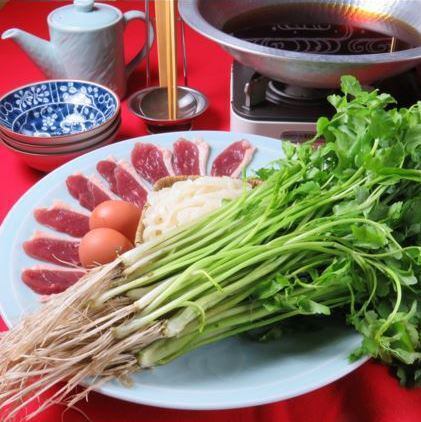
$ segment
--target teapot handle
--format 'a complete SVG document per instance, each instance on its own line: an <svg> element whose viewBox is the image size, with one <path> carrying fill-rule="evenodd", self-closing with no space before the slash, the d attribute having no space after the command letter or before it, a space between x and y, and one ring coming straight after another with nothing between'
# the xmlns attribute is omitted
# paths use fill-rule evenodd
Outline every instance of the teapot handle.
<svg viewBox="0 0 421 422"><path fill-rule="evenodd" d="M148 24L145 19L145 15L143 12L132 10L134 11L128 11L123 14L125 25L127 25L130 21L135 20L140 20L146 23L149 27L149 49L145 44L141 49L136 55L126 66L126 78L128 78L138 64L146 55L149 50L152 46L154 41L155 35L153 26L150 21Z"/></svg>

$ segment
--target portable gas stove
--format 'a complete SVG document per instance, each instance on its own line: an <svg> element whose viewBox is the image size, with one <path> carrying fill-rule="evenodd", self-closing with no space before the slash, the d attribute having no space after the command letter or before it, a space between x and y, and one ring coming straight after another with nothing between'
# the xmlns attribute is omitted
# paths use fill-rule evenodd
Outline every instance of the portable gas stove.
<svg viewBox="0 0 421 422"><path fill-rule="evenodd" d="M304 88L284 84L259 75L256 71L234 61L231 76L231 131L250 133L267 136L279 139L287 139L293 142L301 142L314 136L316 128L316 121L321 116L332 116L334 109L325 98L336 91L331 90ZM394 77L375 84L380 91L389 93L397 100L399 107L408 107L421 99L421 85L420 74L414 69Z"/></svg>

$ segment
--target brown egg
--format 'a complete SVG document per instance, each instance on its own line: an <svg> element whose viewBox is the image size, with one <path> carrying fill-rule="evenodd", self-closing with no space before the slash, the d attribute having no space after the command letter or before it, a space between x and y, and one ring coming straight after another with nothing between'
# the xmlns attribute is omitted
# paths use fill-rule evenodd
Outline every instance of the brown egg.
<svg viewBox="0 0 421 422"><path fill-rule="evenodd" d="M107 228L99 228L89 231L82 239L79 248L79 257L82 264L85 268L90 268L111 262L117 257L127 251L133 248L133 244L123 235L119 232L113 229Z"/></svg>
<svg viewBox="0 0 421 422"><path fill-rule="evenodd" d="M98 205L93 211L90 217L89 223L90 229L103 228L111 228L121 233L132 242L134 242L137 228L141 215L141 210L137 207L127 202L119 200L108 200Z"/></svg>

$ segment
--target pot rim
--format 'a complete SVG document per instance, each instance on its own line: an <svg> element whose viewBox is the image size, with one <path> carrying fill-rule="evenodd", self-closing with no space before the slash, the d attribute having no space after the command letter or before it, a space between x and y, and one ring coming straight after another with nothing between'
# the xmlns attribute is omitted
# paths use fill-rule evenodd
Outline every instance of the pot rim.
<svg viewBox="0 0 421 422"><path fill-rule="evenodd" d="M210 24L202 15L199 9L199 0L179 1L179 12L183 20L196 31L205 37L227 48L251 54L258 57L264 57L272 59L276 59L281 58L295 61L316 63L357 65L360 64L371 64L392 63L410 61L421 59L421 46L409 49L388 53L345 55L335 55L295 52L268 47L263 46L239 39L228 34Z"/></svg>

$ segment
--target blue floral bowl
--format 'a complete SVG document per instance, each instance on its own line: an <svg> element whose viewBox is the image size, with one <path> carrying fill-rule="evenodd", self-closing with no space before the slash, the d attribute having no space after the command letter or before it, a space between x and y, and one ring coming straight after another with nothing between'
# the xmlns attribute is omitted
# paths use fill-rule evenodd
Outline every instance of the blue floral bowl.
<svg viewBox="0 0 421 422"><path fill-rule="evenodd" d="M104 130L119 116L120 104L118 97L106 87L90 82L63 80L51 80L27 85L12 91L0 98L0 130L12 137L23 142L38 143L46 142L50 144L54 141L64 141L75 142L87 136L92 136Z"/></svg>

